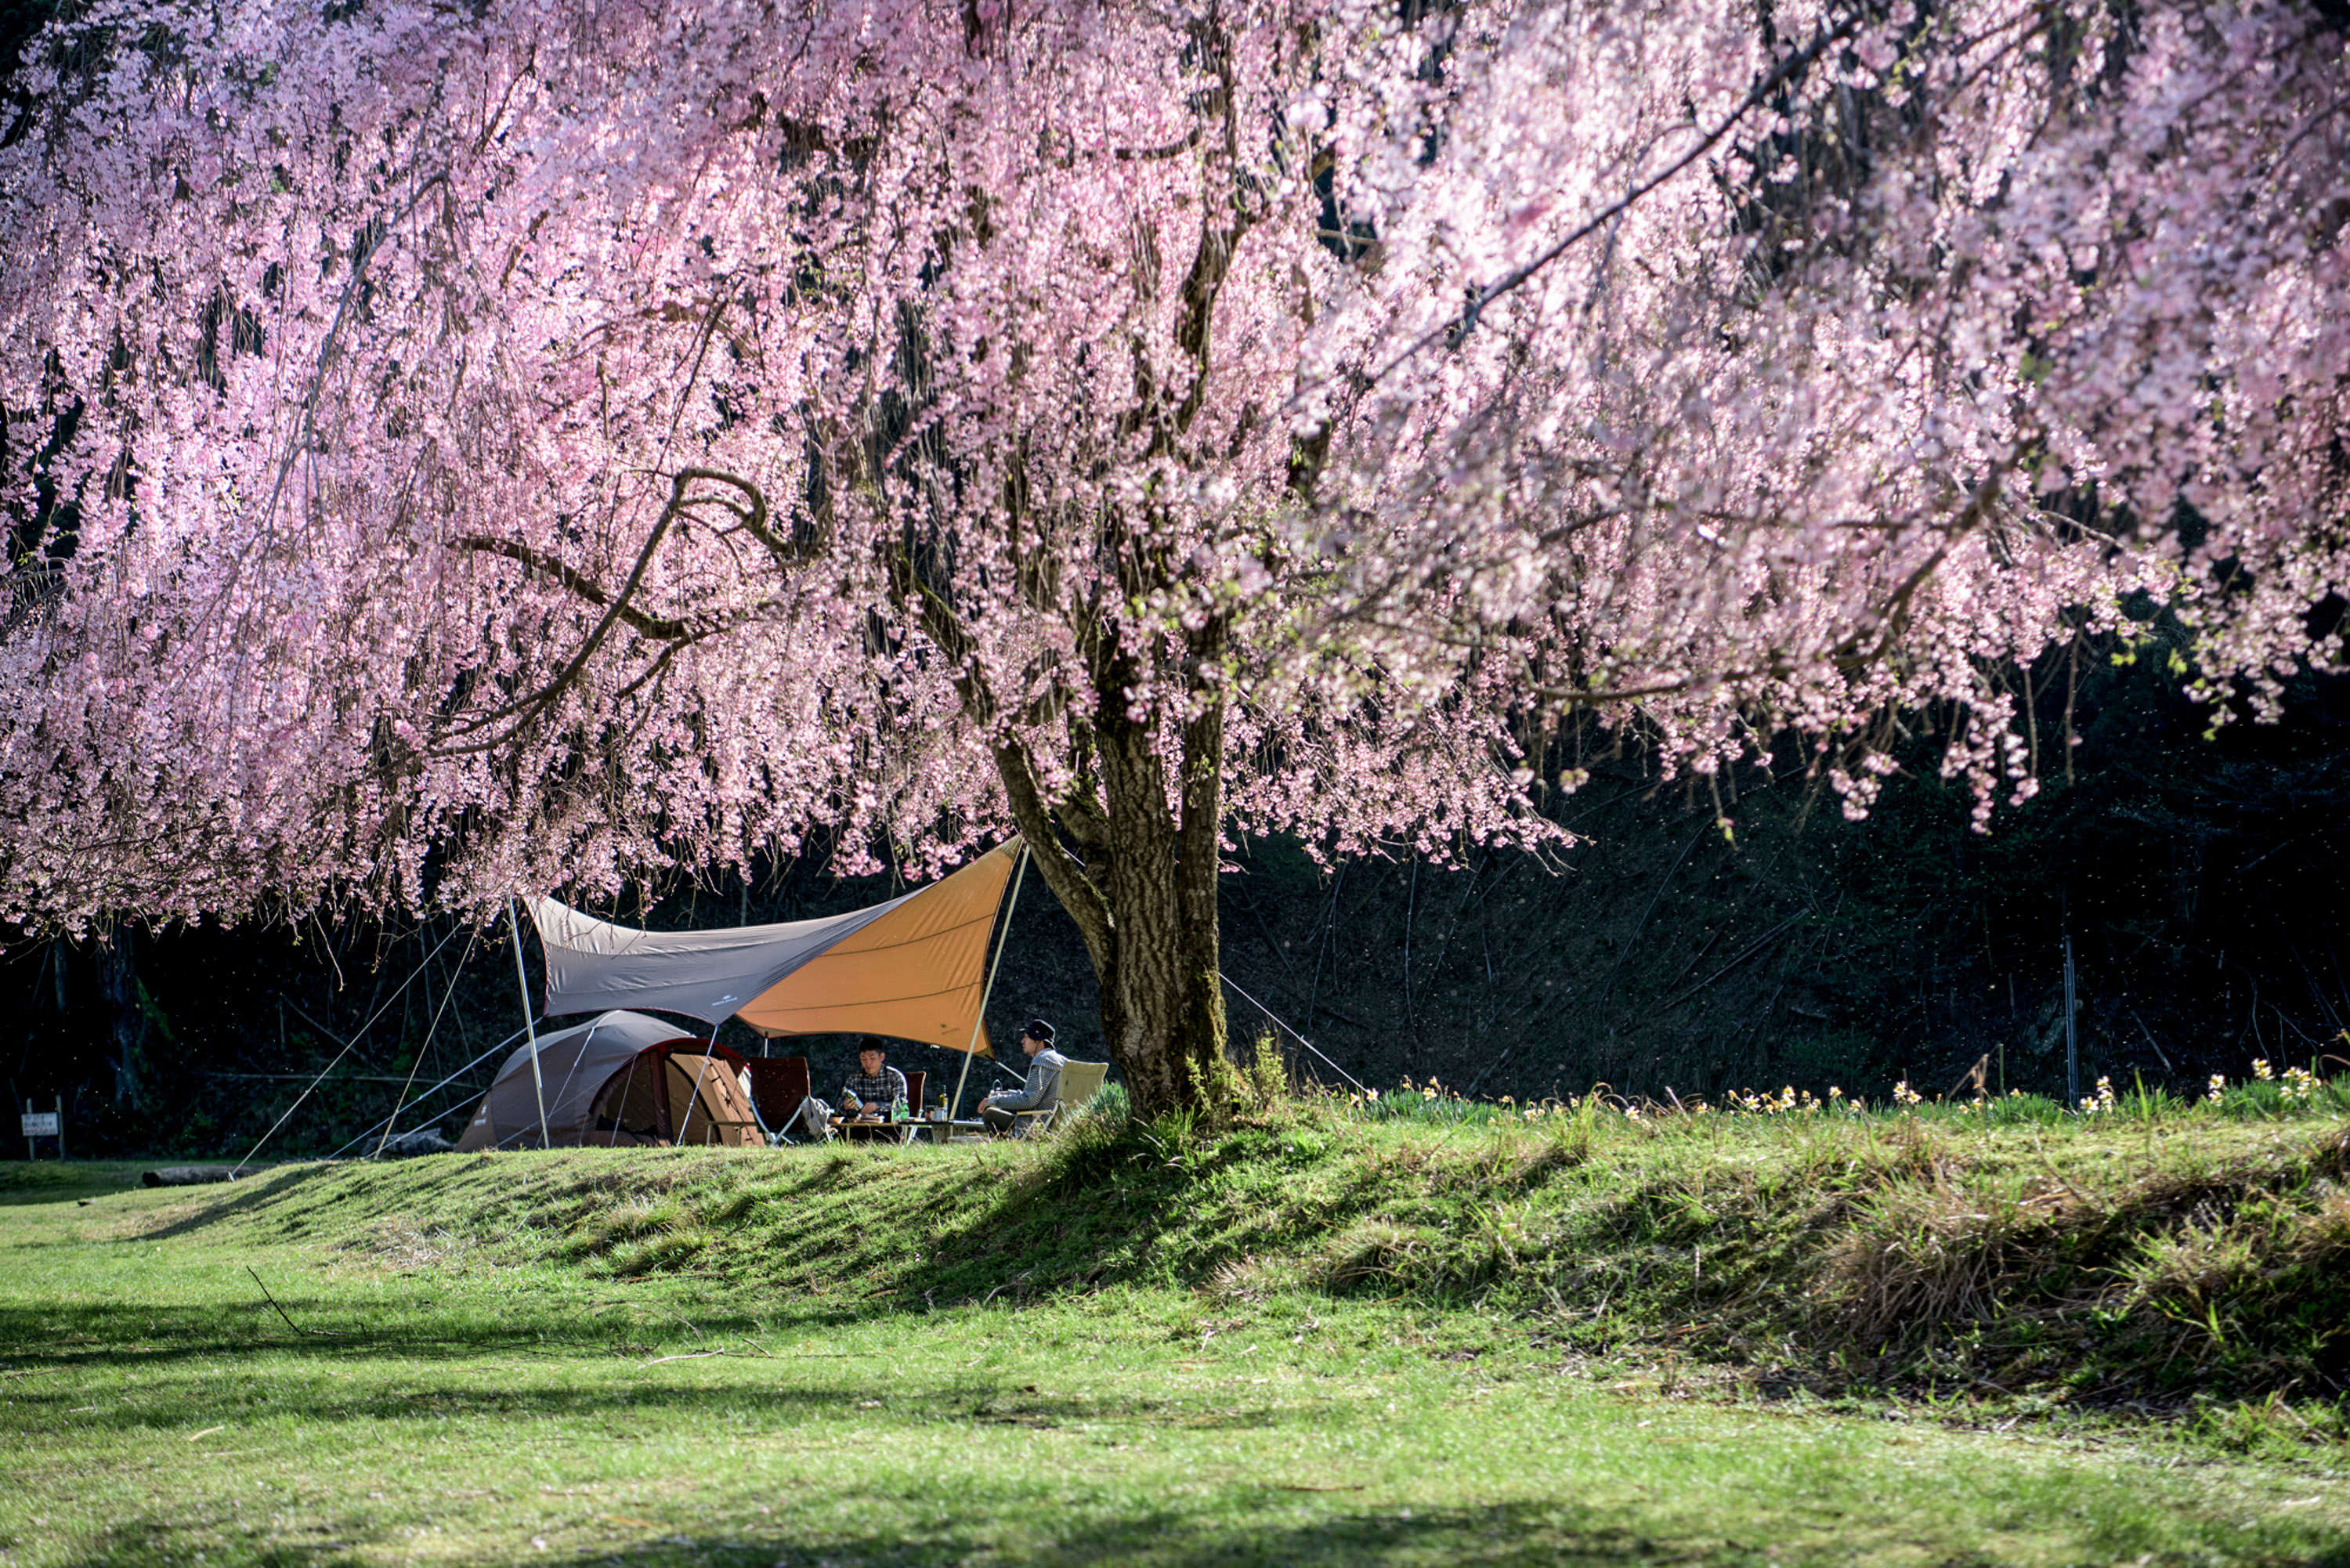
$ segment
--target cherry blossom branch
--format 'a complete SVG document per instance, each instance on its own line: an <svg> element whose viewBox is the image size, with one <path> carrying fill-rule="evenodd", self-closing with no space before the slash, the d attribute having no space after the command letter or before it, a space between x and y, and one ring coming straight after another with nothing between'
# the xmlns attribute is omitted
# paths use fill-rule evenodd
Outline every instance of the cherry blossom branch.
<svg viewBox="0 0 2350 1568"><path fill-rule="evenodd" d="M1860 26L1860 17L1852 16L1814 38L1811 44L1786 57L1751 89L1743 100L1671 164L1643 181L1549 247L1481 290L1457 320L1422 334L1368 378L1367 386L1382 383L1403 364L1440 341L1457 344L1474 329L1484 309L1503 296L1511 292L1698 161L1763 101L1802 73L1827 49L1847 39Z"/></svg>
<svg viewBox="0 0 2350 1568"><path fill-rule="evenodd" d="M427 194L448 182L448 171L439 171L429 176L396 213L371 222L359 232L368 238L365 244L355 244L351 268L334 316L321 339L313 369L304 391L297 421L302 440L288 442L267 501L260 515L264 531L275 517L283 489L298 453L315 445L317 439L316 415L328 369L338 344L341 331L376 253L390 240L395 226L412 213Z"/></svg>
<svg viewBox="0 0 2350 1568"><path fill-rule="evenodd" d="M755 483L718 470L687 468L673 474L670 497L640 547L627 578L617 591L607 595L589 580L560 567L557 582L603 608L603 614L566 664L555 676L529 692L446 731L448 737L461 736L542 711L577 680L617 625L665 625L674 629L648 635L687 636L683 625L647 617L633 603L662 539L689 505L688 488L698 480L730 484L752 498L752 512L762 520L765 514L764 500ZM521 546L498 547L491 541L471 536L455 542L459 547L499 555L537 569L545 559ZM506 739L503 734L469 750L494 746Z"/></svg>

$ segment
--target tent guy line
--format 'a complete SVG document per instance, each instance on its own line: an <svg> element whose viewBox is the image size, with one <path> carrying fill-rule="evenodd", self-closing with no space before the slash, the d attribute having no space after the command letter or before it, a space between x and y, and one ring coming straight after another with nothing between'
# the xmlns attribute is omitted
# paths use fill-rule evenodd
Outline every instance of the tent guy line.
<svg viewBox="0 0 2350 1568"><path fill-rule="evenodd" d="M390 1116L385 1120L383 1135L374 1153L376 1158L380 1158L425 1056L430 1053L442 1021L446 1015L455 995L455 975L462 973L474 949L479 934L477 928L469 937L466 950L458 961L439 1009L434 1013L423 1045L419 1049Z"/></svg>
<svg viewBox="0 0 2350 1568"><path fill-rule="evenodd" d="M414 1104L421 1104L451 1085L481 1064L511 1046L515 1040L526 1033L522 1029L516 1029L496 1044L463 1065L415 1098ZM371 1125L328 1156L328 1159L339 1158L381 1129L395 1122L399 1113L395 1113Z"/></svg>
<svg viewBox="0 0 2350 1568"><path fill-rule="evenodd" d="M1365 1085L1332 1061L1289 1024L1226 975L1219 971L1219 978L1235 992L1257 1009L1305 1049L1356 1088L1358 1092L1368 1093Z"/></svg>
<svg viewBox="0 0 2350 1568"><path fill-rule="evenodd" d="M453 928L442 940L345 1043L337 1054L277 1120L232 1168L233 1179L307 1099L316 1087L351 1051L370 1027L380 1018L441 951L453 940L463 928Z"/></svg>

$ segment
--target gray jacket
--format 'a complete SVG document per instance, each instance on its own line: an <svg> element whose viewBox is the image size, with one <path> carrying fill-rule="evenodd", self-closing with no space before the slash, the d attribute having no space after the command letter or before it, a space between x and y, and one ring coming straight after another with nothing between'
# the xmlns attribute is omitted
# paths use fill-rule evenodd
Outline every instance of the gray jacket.
<svg viewBox="0 0 2350 1568"><path fill-rule="evenodd" d="M992 1102L997 1108L1014 1112L1047 1108L1057 1100L1059 1078L1067 1058L1048 1046L1032 1057L1024 1088L995 1097Z"/></svg>

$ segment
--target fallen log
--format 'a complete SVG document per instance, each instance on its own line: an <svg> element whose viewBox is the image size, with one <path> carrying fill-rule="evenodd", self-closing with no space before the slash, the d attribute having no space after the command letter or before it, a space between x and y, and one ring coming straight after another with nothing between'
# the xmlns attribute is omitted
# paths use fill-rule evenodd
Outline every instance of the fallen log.
<svg viewBox="0 0 2350 1568"><path fill-rule="evenodd" d="M181 1166L160 1168L144 1172L141 1177L142 1185L148 1188L190 1186L229 1181L234 1179L232 1168L218 1166Z"/></svg>

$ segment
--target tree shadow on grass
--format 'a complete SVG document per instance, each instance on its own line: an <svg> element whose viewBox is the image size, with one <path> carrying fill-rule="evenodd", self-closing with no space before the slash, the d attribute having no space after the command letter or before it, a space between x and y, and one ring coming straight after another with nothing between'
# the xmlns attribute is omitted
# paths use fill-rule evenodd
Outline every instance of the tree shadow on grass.
<svg viewBox="0 0 2350 1568"><path fill-rule="evenodd" d="M345 1540L320 1542L233 1541L224 1548L217 1534L143 1521L109 1526L99 1545L78 1557L57 1559L78 1568L152 1568L158 1564L205 1563L205 1568L362 1568L375 1560L357 1550L363 1542Z"/></svg>
<svg viewBox="0 0 2350 1568"><path fill-rule="evenodd" d="M716 1541L688 1546L677 1540L644 1543L629 1560L650 1563L739 1561L773 1563L776 1568L928 1568L980 1560L1055 1568L1116 1563L1141 1568L1233 1568L1237 1565L1447 1563L1479 1568L1525 1568L1677 1562L1763 1563L1763 1549L1742 1549L1723 1541L1658 1542L1592 1508L1572 1502L1350 1511L1307 1520L1284 1519L1294 1499L1268 1489L1253 1499L1223 1498L1224 1511L1212 1515L1169 1506L1122 1515L1066 1516L1037 1531L1030 1521L1005 1542L986 1523L954 1522L920 1533L883 1529L811 1541L734 1539L732 1553Z"/></svg>
<svg viewBox="0 0 2350 1568"><path fill-rule="evenodd" d="M708 1348L654 1355L655 1346L578 1338L575 1323L563 1341L551 1343L525 1320L492 1332L477 1322L463 1338L432 1339L407 1329L327 1340L258 1330L244 1336L178 1332L161 1318L197 1316L209 1330L212 1315L133 1306L92 1306L33 1314L0 1309L0 1344L10 1344L10 1427L21 1431L194 1429L222 1422L286 1421L304 1425L483 1417L581 1422L611 1435L638 1415L655 1422L740 1423L884 1420L1047 1429L1095 1422L1137 1421L1232 1431L1317 1417L1318 1402L1274 1406L1193 1398L1058 1394L1033 1386L1034 1371L960 1376L928 1387L899 1382L876 1389L865 1370L830 1355L773 1351L761 1345L756 1324L709 1325ZM96 1370L131 1376L120 1392L107 1391L94 1410L90 1385L38 1375ZM224 1383L215 1376L224 1364L266 1362L251 1376ZM702 1363L724 1355L730 1380L711 1386Z"/></svg>
<svg viewBox="0 0 2350 1568"><path fill-rule="evenodd" d="M1070 1509L1039 1521L1036 1501L986 1500L940 1521L934 1505L915 1509L938 1522L899 1529L887 1526L783 1528L763 1519L754 1529L706 1520L649 1534L641 1521L602 1515L585 1523L616 1529L597 1547L547 1550L525 1538L504 1545L468 1543L463 1561L552 1568L944 1568L978 1561L1037 1568L1230 1568L1446 1563L1475 1568L1605 1568L1619 1564L1680 1563L1755 1568L1866 1561L1866 1542L1792 1543L1742 1532L1731 1509L1721 1521L1698 1531L1646 1525L1616 1511L1564 1499L1466 1507L1352 1509L1298 1520L1294 1499L1270 1487L1253 1497L1241 1486L1190 1510L1173 1504L1121 1514ZM307 1542L140 1521L114 1525L96 1546L78 1556L52 1558L63 1568L118 1568L206 1558L208 1568L355 1568L416 1542L395 1523L341 1523L324 1540ZM2313 1536L2282 1558L2254 1550L2243 1561L2291 1561L2305 1568L2350 1568L2350 1545ZM2080 1542L2085 1561L2129 1561L2129 1541L2094 1538ZM1974 1568L1995 1559L1967 1554L1945 1560L1944 1568Z"/></svg>
<svg viewBox="0 0 2350 1568"><path fill-rule="evenodd" d="M688 1328L682 1319L609 1318L573 1303L565 1310L532 1311L506 1303L463 1302L446 1309L423 1297L363 1302L275 1291L276 1308L256 1291L249 1302L200 1305L154 1304L130 1300L0 1305L0 1343L12 1367L166 1367L176 1362L292 1352L328 1361L382 1357L457 1363L501 1354L544 1352L570 1358L599 1352L643 1356L669 1345L737 1343L773 1328L744 1312L698 1313Z"/></svg>
<svg viewBox="0 0 2350 1568"><path fill-rule="evenodd" d="M503 1551L466 1551L468 1562L530 1563L545 1568L605 1568L615 1561L650 1568L692 1564L826 1568L942 1568L972 1561L1061 1568L1115 1563L1148 1568L1237 1568L1241 1565L1454 1563L1483 1568L1679 1563L1763 1563L1765 1549L1721 1539L1658 1542L1585 1505L1565 1502L1467 1508L1355 1511L1304 1521L1252 1518L1286 1511L1284 1494L1268 1490L1257 1498L1223 1496L1215 1516L1169 1506L1124 1515L1074 1514L1044 1522L989 1509L928 1528L780 1532L764 1522L757 1532L704 1523L654 1536L619 1532L609 1545L568 1552L548 1552L524 1539ZM63 1568L109 1568L192 1560L203 1550L212 1568L337 1568L375 1561L395 1540L393 1529L379 1523L320 1542L220 1539L219 1534L138 1521L111 1528L100 1544L78 1558L59 1559Z"/></svg>
<svg viewBox="0 0 2350 1568"><path fill-rule="evenodd" d="M936 1217L920 1249L909 1252L897 1234L834 1231L810 1235L808 1244L825 1253L824 1274L882 1284L864 1303L829 1301L812 1310L837 1324L906 1310L927 1311L994 1302L1012 1306L1037 1298L1116 1287L1198 1286L1257 1252L1275 1256L1299 1250L1388 1208L1395 1196L1388 1186L1369 1178L1323 1189L1311 1205L1232 1204L1217 1182L1227 1170L1248 1164L1276 1134L1244 1132L1175 1162L1138 1126L1049 1147L1033 1163L1006 1169L981 1199Z"/></svg>

